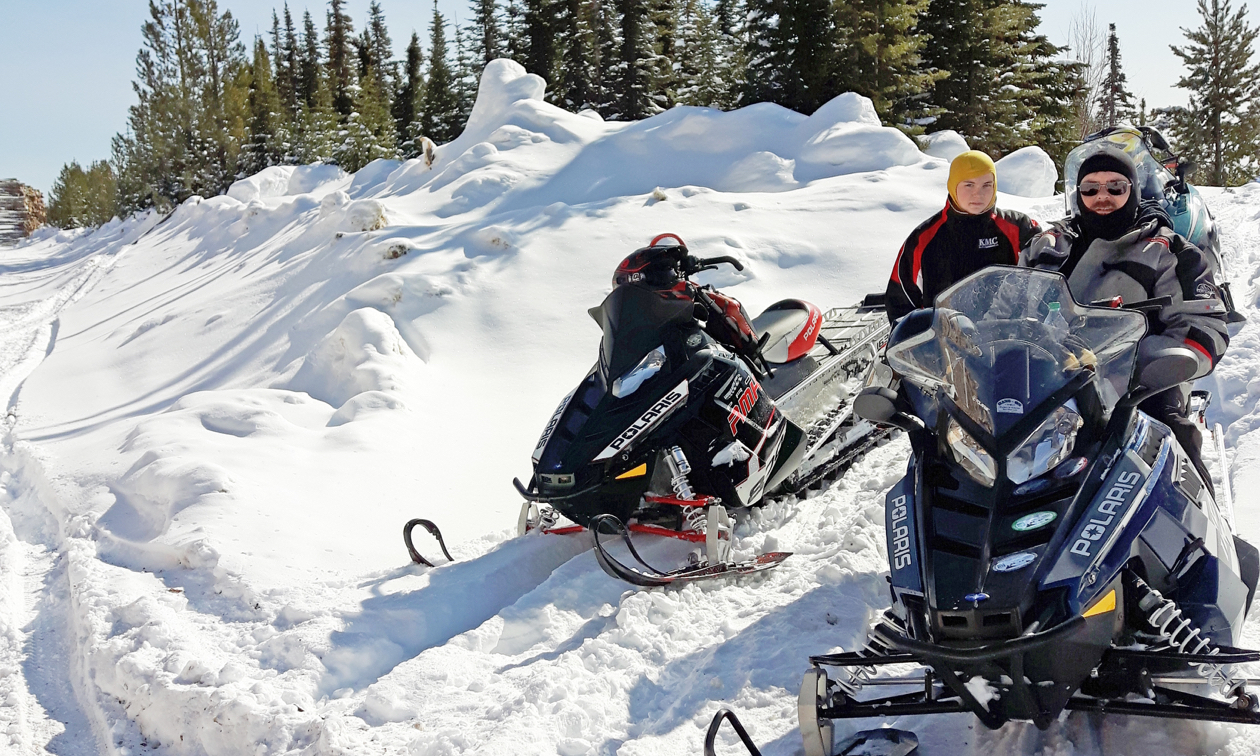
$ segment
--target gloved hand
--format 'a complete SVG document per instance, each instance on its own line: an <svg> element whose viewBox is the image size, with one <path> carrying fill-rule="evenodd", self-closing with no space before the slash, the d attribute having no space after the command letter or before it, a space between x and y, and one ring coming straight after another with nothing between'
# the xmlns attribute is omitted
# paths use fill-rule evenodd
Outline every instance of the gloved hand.
<svg viewBox="0 0 1260 756"><path fill-rule="evenodd" d="M1174 230L1173 220L1160 201L1155 199L1146 199L1139 202L1137 216L1137 222L1143 224L1147 223L1151 220L1156 220L1162 225L1171 230Z"/></svg>

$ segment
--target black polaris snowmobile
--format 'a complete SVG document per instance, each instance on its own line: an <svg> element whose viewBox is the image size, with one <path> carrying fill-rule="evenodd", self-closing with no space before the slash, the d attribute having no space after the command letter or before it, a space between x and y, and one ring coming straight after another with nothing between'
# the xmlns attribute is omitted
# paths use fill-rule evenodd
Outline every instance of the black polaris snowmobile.
<svg viewBox="0 0 1260 756"><path fill-rule="evenodd" d="M855 399L855 411L869 420L906 429L913 449L906 476L886 494L886 519L891 607L874 623L862 650L812 657L799 697L800 726L807 756L832 755L832 720L971 711L988 728L1026 719L1044 730L1066 709L1260 725L1257 699L1235 665L1260 661L1260 653L1236 648L1260 573L1260 553L1233 533L1231 502L1217 502L1168 428L1136 409L1141 399L1186 380L1195 370L1195 358L1181 347L1165 350L1133 376L1138 343L1146 332L1146 318L1138 311L1078 305L1058 273L993 266L964 279L938 297L935 309L915 312L900 323L888 341L887 361L903 378L904 394L872 386ZM914 674L887 675L886 665L918 665Z"/></svg>
<svg viewBox="0 0 1260 756"><path fill-rule="evenodd" d="M888 329L879 306L860 306L827 311L800 300L781 300L750 322L737 302L708 287L697 286L689 277L725 263L743 269L734 257L696 258L675 234L663 234L622 262L615 275L613 292L590 313L604 331L597 362L579 386L560 402L531 455L535 471L528 486L513 480L525 500L518 530L562 533L588 527L595 535L596 555L608 574L644 586L756 571L776 566L787 554L773 552L742 563L728 560L732 521L728 511L760 505L770 491L796 490L831 472L877 439L874 424L853 422L850 404ZM673 570L654 569L641 558L629 534L637 532L679 538L704 545L689 565ZM619 535L636 566L630 568L606 549L605 542ZM561 515L576 525L556 528Z"/></svg>

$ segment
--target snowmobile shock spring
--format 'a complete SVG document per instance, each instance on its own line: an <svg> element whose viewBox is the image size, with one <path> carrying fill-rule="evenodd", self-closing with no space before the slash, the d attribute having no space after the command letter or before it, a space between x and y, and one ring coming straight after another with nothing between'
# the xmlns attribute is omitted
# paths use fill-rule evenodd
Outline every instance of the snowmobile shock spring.
<svg viewBox="0 0 1260 756"><path fill-rule="evenodd" d="M666 450L666 461L671 474L671 483L676 495L680 499L690 500L695 498L687 477L692 469L682 449L678 446L674 446Z"/></svg>
<svg viewBox="0 0 1260 756"><path fill-rule="evenodd" d="M707 533L707 515L706 508L701 506L689 507L684 509L683 520L683 530L688 530L700 533Z"/></svg>
<svg viewBox="0 0 1260 756"><path fill-rule="evenodd" d="M1147 592L1138 602L1139 608L1146 613L1148 623L1155 629L1161 640L1182 653L1215 655L1220 653L1220 649L1214 646L1172 600L1166 598L1156 589L1134 575L1134 587ZM1204 678L1223 695L1236 697L1243 694L1246 685L1243 681L1232 676L1222 665L1208 663L1192 664L1200 676Z"/></svg>
<svg viewBox="0 0 1260 756"><path fill-rule="evenodd" d="M859 667L845 667L844 670L848 676L847 680L839 679L835 680L836 686L847 696L852 698L872 679L879 673L877 667L868 665ZM887 655L891 650L880 640L873 633L874 628L886 621L886 616L882 615L872 624L863 647L858 653L862 656L869 657Z"/></svg>

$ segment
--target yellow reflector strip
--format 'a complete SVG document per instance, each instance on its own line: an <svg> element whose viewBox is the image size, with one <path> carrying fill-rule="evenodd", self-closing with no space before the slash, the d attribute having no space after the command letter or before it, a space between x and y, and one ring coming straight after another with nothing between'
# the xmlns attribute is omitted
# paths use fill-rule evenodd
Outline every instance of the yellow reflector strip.
<svg viewBox="0 0 1260 756"><path fill-rule="evenodd" d="M644 463L628 471L617 476L614 478L618 480L643 476L646 474L646 463Z"/></svg>
<svg viewBox="0 0 1260 756"><path fill-rule="evenodd" d="M1116 593L1114 589L1105 596L1085 612L1083 616L1087 618L1093 616L1109 612L1114 611L1116 607Z"/></svg>

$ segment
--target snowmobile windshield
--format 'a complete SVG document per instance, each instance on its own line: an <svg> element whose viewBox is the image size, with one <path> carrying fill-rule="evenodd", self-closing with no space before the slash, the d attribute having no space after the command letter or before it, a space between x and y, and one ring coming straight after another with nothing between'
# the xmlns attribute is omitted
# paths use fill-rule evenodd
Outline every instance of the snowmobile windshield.
<svg viewBox="0 0 1260 756"><path fill-rule="evenodd" d="M1080 167L1085 159L1101 150L1120 148L1132 158L1138 169L1137 182L1143 199L1165 200L1165 190L1169 182L1176 181L1176 177L1152 152L1143 135L1137 129L1117 129L1097 139L1084 143L1071 151L1065 163L1064 176L1066 191L1066 206L1069 214L1077 215L1077 182Z"/></svg>
<svg viewBox="0 0 1260 756"><path fill-rule="evenodd" d="M647 354L663 344L665 334L674 324L690 322L694 312L694 302L685 292L661 291L634 285L623 285L615 288L600 306L600 320L603 332L600 352L599 365L607 386L640 363Z"/></svg>
<svg viewBox="0 0 1260 756"><path fill-rule="evenodd" d="M889 364L909 382L932 395L943 390L963 412L991 434L999 436L1083 370L1093 371L1107 413L1128 389L1139 340L1146 334L1146 317L1136 312L1078 305L1071 296L1065 279L1059 273L994 265L956 283L937 297L931 328L890 342L887 352Z"/></svg>

